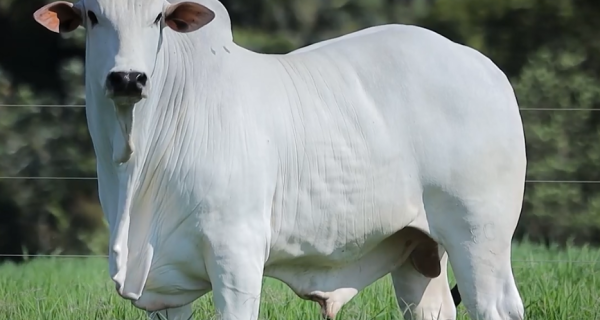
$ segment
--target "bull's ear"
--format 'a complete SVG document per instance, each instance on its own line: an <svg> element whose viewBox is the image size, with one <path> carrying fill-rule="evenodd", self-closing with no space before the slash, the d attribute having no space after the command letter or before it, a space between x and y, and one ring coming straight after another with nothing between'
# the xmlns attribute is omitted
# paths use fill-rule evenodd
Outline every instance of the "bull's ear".
<svg viewBox="0 0 600 320"><path fill-rule="evenodd" d="M185 33L195 31L212 21L215 16L215 12L200 4L192 2L180 2L169 6L166 10L165 15L165 24L175 31Z"/></svg>
<svg viewBox="0 0 600 320"><path fill-rule="evenodd" d="M82 24L82 18L81 13L77 8L73 7L72 3L65 1L55 1L44 6L37 10L33 15L34 18L37 22L51 31L58 33L65 33L73 31Z"/></svg>

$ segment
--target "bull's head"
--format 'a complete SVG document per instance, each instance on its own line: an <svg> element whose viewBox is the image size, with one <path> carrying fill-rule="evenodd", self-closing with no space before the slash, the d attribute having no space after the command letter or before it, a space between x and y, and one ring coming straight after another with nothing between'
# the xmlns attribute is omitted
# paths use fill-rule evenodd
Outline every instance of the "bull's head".
<svg viewBox="0 0 600 320"><path fill-rule="evenodd" d="M86 89L88 100L94 100L101 105L114 105L120 131L113 139L113 162L124 163L129 160L133 152L131 137L133 122L133 109L136 104L149 96L152 88L154 71L163 37L165 27L179 33L192 32L211 22L215 18L215 13L202 4L188 1L173 3L162 0L81 0L73 4L65 1L58 1L45 5L34 13L34 19L43 26L56 33L69 33L81 26L86 29Z"/></svg>
<svg viewBox="0 0 600 320"><path fill-rule="evenodd" d="M153 70L161 41L163 28L167 27L177 32L192 32L209 23L215 16L213 11L198 3L185 1L172 4L164 0L81 0L75 4L64 1L58 1L45 5L34 13L35 20L43 26L56 33L69 33L81 26L86 29L86 48L87 72L94 75L93 84L101 87L111 100L125 99L129 102L136 102L144 98L150 85L150 76Z"/></svg>

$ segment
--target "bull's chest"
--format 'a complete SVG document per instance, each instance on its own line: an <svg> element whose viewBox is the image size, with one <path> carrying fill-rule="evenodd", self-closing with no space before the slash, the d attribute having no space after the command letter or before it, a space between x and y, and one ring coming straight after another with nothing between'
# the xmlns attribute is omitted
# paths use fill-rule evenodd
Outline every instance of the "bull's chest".
<svg viewBox="0 0 600 320"><path fill-rule="evenodd" d="M182 290L190 292L208 290L210 286L208 273L206 269L203 252L198 249L196 237L188 238L173 236L173 240L168 240L155 247L153 258L147 280L145 290L160 293L167 294L176 293Z"/></svg>

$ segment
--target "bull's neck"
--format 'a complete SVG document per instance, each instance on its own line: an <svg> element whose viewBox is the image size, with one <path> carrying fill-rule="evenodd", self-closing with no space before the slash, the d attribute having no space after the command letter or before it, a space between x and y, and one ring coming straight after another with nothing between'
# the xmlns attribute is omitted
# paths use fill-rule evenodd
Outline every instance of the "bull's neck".
<svg viewBox="0 0 600 320"><path fill-rule="evenodd" d="M134 147L134 161L139 165L143 162L153 168L156 164L146 163L158 153L175 153L186 145L192 142L190 137L200 138L199 132L204 132L204 119L214 119L214 113L219 111L213 107L221 102L224 83L234 86L236 75L232 73L236 68L231 65L237 60L230 55L248 53L232 42L202 41L189 35L170 32L165 34L162 45L158 53L155 67L150 78L150 93L147 98L135 106L133 112L132 140Z"/></svg>
<svg viewBox="0 0 600 320"><path fill-rule="evenodd" d="M147 111L140 112L139 116L149 115L148 111L152 111L153 115L177 112L185 112L186 108L192 107L195 109L202 108L202 102L193 99L200 96L208 97L219 90L212 90L214 85L222 83L221 78L232 78L227 72L231 60L226 56L230 54L228 47L238 48L233 42L227 43L221 43L216 41L207 43L199 41L186 34L170 32L163 37L163 42L158 52L155 66L150 78L150 95L139 106Z"/></svg>

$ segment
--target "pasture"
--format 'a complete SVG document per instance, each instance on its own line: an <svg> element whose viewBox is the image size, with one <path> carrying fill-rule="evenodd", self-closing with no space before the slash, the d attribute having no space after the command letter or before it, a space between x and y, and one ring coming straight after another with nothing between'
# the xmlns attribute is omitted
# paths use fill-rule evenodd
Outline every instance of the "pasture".
<svg viewBox="0 0 600 320"><path fill-rule="evenodd" d="M0 266L0 320L50 319L54 320L91 319L146 319L144 314L116 295L113 284L109 279L106 259L100 258L59 258L45 259L39 258L21 266L7 264ZM527 243L514 246L513 269L526 307L527 319L535 320L600 319L600 250L588 248L549 249ZM363 291L342 310L337 319L348 320L394 320L403 319L397 309L390 278L386 276ZM275 280L265 278L260 319L279 320L320 319L318 306L315 302L304 301L295 296L286 286ZM210 293L195 303L195 319L215 319ZM458 320L468 319L461 303Z"/></svg>

